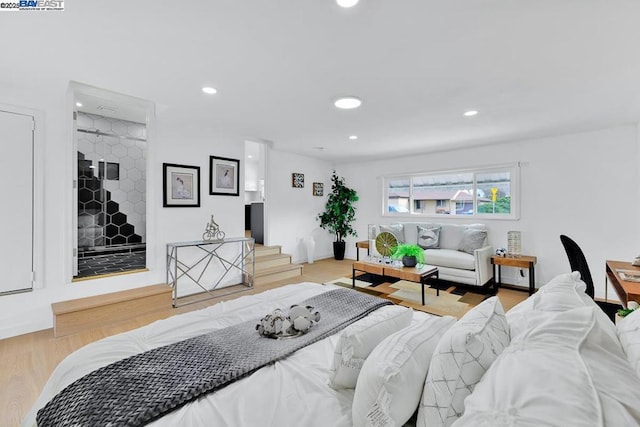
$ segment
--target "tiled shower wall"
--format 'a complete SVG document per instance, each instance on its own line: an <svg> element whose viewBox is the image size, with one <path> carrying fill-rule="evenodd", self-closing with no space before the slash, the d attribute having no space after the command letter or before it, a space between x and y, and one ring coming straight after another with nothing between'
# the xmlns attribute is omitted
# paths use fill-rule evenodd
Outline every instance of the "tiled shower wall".
<svg viewBox="0 0 640 427"><path fill-rule="evenodd" d="M119 174L118 179L104 179L103 184L105 189L111 192L111 199L119 204L119 211L127 215L127 222L135 227L135 233L141 236L142 242L146 242L146 125L138 123L91 114L78 112L77 126L78 130L77 135L78 151L84 154L86 160L90 160L95 167L95 176L98 176L98 166L100 161L119 164ZM105 133L113 136L99 135L80 131L83 130Z"/></svg>

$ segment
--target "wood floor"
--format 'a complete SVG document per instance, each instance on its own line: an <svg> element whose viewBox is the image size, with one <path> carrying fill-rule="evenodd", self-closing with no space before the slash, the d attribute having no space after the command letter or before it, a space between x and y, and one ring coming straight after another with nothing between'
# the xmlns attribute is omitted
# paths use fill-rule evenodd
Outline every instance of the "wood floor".
<svg viewBox="0 0 640 427"><path fill-rule="evenodd" d="M69 354L85 345L108 336L120 333L146 325L154 321L174 315L203 308L223 300L228 300L274 288L287 284L306 281L320 283L351 275L352 260L337 261L331 259L317 261L312 264L304 264L303 276L256 287L248 291L206 301L191 304L172 309L143 316L110 326L96 328L65 337L55 338L52 329L44 330L7 339L0 341L0 426L18 426L38 396L40 391L59 362ZM511 290L501 289L498 295L506 310L527 297L527 293Z"/></svg>

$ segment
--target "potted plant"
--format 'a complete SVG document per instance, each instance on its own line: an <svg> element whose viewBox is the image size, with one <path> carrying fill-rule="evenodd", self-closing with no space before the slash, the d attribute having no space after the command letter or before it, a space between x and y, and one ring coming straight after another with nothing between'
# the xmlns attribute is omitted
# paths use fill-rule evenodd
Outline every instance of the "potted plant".
<svg viewBox="0 0 640 427"><path fill-rule="evenodd" d="M418 263L425 264L425 260L424 251L420 246L413 244L401 244L396 247L395 252L390 256L394 259L402 259L402 262L405 267L414 267Z"/></svg>
<svg viewBox="0 0 640 427"><path fill-rule="evenodd" d="M624 318L639 308L639 306L637 302L633 301L629 301L627 305L627 308L622 308L617 310L615 317L615 322L616 324Z"/></svg>
<svg viewBox="0 0 640 427"><path fill-rule="evenodd" d="M320 222L320 227L326 229L335 234L335 240L333 244L334 257L337 261L344 259L345 247L344 237L350 235L357 236L357 234L351 225L355 218L355 204L358 200L357 192L344 184L344 178L338 177L334 169L331 179L332 181L331 191L328 195L324 213L319 214L317 218Z"/></svg>

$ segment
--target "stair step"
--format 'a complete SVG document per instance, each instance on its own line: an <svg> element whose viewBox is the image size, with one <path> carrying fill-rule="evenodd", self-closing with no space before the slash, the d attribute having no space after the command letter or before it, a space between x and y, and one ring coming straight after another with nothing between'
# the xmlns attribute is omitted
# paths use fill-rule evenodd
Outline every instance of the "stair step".
<svg viewBox="0 0 640 427"><path fill-rule="evenodd" d="M286 265L268 268L256 272L254 276L254 285L262 285L295 277L302 275L302 270L303 266L298 264L289 264Z"/></svg>
<svg viewBox="0 0 640 427"><path fill-rule="evenodd" d="M256 271L261 271L268 268L285 265L289 265L291 262L291 256L286 254L275 254L273 255L264 255L256 256L255 261L255 267Z"/></svg>
<svg viewBox="0 0 640 427"><path fill-rule="evenodd" d="M255 246L255 256L257 257L280 254L281 252L281 246Z"/></svg>

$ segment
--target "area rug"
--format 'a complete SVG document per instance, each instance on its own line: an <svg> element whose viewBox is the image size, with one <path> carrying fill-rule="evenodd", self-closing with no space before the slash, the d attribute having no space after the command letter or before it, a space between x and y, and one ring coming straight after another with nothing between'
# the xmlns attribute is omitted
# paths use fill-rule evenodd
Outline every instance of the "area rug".
<svg viewBox="0 0 640 427"><path fill-rule="evenodd" d="M369 293L379 293L379 296L391 299L400 304L421 311L442 316L447 315L453 316L459 319L470 309L490 296L467 291L455 293L450 292L460 288L449 286L440 290L439 296L436 295L436 289L425 285L425 305L422 304L421 284L402 280L392 283L385 283L376 285L360 279L360 275L356 281L356 288ZM344 277L328 282L329 283L350 288L353 280L349 277Z"/></svg>

